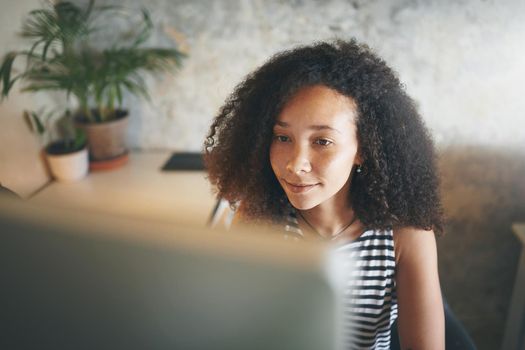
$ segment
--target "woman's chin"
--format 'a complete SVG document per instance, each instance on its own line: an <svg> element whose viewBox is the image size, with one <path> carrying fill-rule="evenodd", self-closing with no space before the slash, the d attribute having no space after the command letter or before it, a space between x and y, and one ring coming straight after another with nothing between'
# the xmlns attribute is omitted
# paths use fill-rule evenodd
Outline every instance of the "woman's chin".
<svg viewBox="0 0 525 350"><path fill-rule="evenodd" d="M308 210L314 208L317 204L310 201L306 201L294 200L293 198L289 198L289 201L294 208L298 210L303 210L301 211Z"/></svg>

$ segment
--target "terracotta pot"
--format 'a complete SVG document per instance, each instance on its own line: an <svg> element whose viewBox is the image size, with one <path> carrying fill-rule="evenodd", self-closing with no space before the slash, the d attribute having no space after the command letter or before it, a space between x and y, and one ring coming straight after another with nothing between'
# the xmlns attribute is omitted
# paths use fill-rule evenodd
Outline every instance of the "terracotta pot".
<svg viewBox="0 0 525 350"><path fill-rule="evenodd" d="M46 147L46 157L52 176L57 180L63 182L71 182L79 180L83 178L87 175L89 167L88 156L88 151L86 146L79 150L67 153L63 151L57 151L58 149L62 149L62 142L55 142Z"/></svg>
<svg viewBox="0 0 525 350"><path fill-rule="evenodd" d="M119 111L119 115L116 119L101 123L88 123L81 120L77 122L77 126L85 130L88 142L89 154L90 161L104 161L122 156L127 153L126 138L126 134L128 122L128 115L127 111Z"/></svg>

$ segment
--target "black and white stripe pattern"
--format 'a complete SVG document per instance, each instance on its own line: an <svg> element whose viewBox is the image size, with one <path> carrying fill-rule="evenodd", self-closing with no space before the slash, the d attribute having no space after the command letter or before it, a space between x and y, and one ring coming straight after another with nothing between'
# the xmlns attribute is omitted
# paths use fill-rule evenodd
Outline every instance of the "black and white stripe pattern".
<svg viewBox="0 0 525 350"><path fill-rule="evenodd" d="M334 253L343 259L343 264L348 265L348 272L343 283L342 308L342 318L341 344L344 349L390 349L390 328L397 317L397 302L395 282L395 257L393 235L392 231L382 231L370 230L365 232L355 241L336 247ZM285 239L300 240L303 236L294 211L290 211L285 228Z"/></svg>

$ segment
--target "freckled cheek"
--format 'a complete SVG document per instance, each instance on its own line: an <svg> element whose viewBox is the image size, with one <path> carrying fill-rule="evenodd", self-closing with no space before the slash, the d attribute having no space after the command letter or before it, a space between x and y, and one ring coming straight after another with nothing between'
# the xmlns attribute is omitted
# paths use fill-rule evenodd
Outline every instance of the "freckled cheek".
<svg viewBox="0 0 525 350"><path fill-rule="evenodd" d="M315 168L321 173L331 173L335 171L338 173L345 172L349 172L352 167L355 155L355 154L351 152L347 153L336 152L332 153L325 154L317 159L315 163Z"/></svg>
<svg viewBox="0 0 525 350"><path fill-rule="evenodd" d="M321 174L326 172L333 168L334 162L334 158L330 155L326 155L322 156L314 157L311 161L312 170L316 172L317 174Z"/></svg>

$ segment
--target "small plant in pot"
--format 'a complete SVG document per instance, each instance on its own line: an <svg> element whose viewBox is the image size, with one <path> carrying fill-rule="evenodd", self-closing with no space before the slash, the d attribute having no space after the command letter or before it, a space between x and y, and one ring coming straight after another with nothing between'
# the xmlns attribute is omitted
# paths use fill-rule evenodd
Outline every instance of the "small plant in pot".
<svg viewBox="0 0 525 350"><path fill-rule="evenodd" d="M56 117L53 112L48 114L24 111L24 118L31 131L38 133L46 145L44 151L49 169L54 178L60 181L69 182L81 179L85 177L89 170L88 161L88 152L87 148L86 135L84 131L73 126L71 112L67 111L56 121L55 125L49 126ZM60 138L53 138L52 133L59 133Z"/></svg>
<svg viewBox="0 0 525 350"><path fill-rule="evenodd" d="M48 4L45 8L32 11L23 25L22 36L33 41L30 50L11 52L4 57L0 72L3 96L7 96L14 83L19 79L27 84L21 90L30 91L56 90L65 92L69 102L76 102L75 112L67 120L86 132L92 168L97 168L96 164L104 164L109 161L127 159L127 148L125 142L125 134L129 112L123 108L123 100L126 93L148 97L144 78L144 74L172 71L180 66L184 54L175 48L158 48L144 47L152 32L153 26L148 10L144 9L139 13L139 20L134 20L132 15L120 6L96 6L92 0L84 8L67 1ZM26 59L26 69L13 77L13 61L21 55ZM108 31L107 25L121 17L126 28L118 30L120 35L116 35L117 30ZM115 38L112 42L101 43L101 32L104 38L108 32Z"/></svg>

